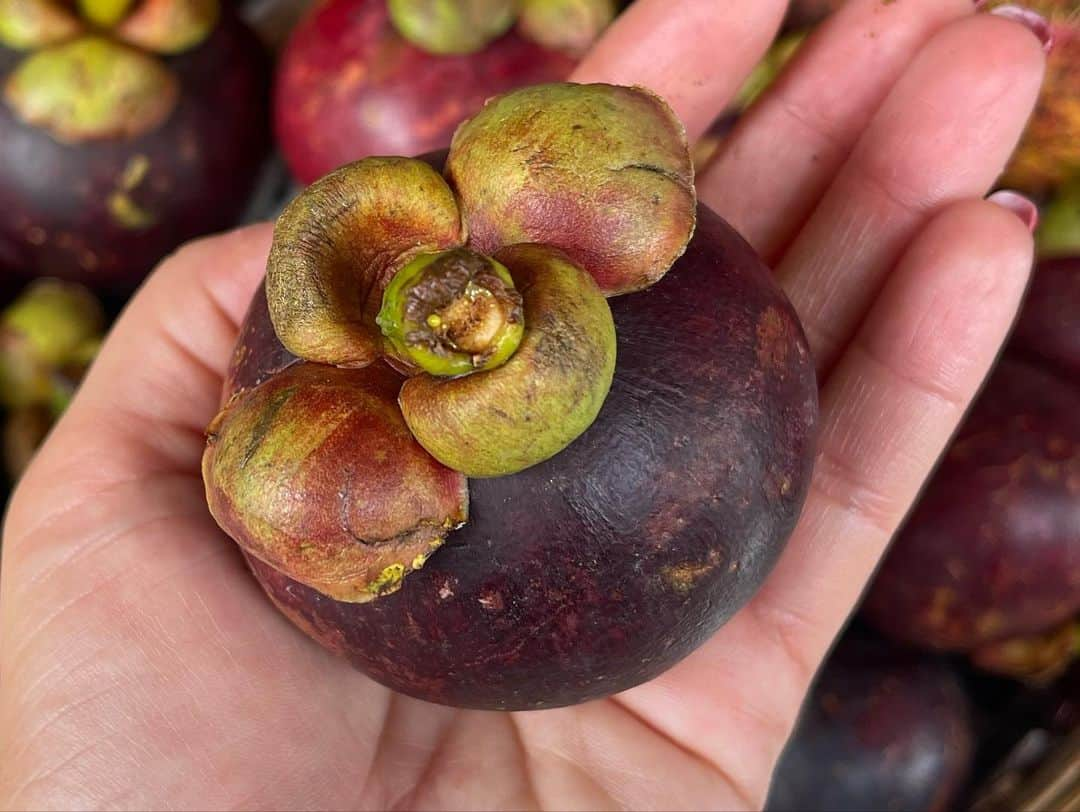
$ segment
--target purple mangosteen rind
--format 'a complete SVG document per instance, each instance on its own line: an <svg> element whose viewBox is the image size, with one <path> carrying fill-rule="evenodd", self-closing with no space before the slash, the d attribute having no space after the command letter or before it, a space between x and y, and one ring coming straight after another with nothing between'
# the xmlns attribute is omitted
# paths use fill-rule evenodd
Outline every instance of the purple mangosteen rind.
<svg viewBox="0 0 1080 812"><path fill-rule="evenodd" d="M1080 388L1044 361L1035 363L1010 353L999 363L875 576L861 611L879 630L901 641L944 651L975 652L1006 640L1036 636L1061 625L1080 613L1080 562L1075 555L1080 512L1075 490L1080 464Z"/></svg>

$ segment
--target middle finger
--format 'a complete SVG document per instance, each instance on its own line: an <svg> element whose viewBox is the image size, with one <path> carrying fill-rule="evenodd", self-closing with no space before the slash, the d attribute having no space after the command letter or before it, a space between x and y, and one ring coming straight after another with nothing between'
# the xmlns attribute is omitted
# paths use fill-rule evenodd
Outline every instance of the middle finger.
<svg viewBox="0 0 1080 812"><path fill-rule="evenodd" d="M1045 62L1044 47L1032 32L1016 23L991 15L976 15L947 26L926 45L885 101L806 225L777 268L778 277L801 318L817 362L819 375L828 370L854 331L907 243L934 213L953 202L984 195L1003 168L1018 141L1038 95Z"/></svg>

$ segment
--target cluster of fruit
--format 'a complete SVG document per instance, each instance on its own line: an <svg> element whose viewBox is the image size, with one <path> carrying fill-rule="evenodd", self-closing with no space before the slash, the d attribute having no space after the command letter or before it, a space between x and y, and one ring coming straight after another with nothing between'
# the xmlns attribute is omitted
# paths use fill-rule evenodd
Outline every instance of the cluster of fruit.
<svg viewBox="0 0 1080 812"><path fill-rule="evenodd" d="M617 13L616 0L477 1L445 5L407 0L332 0L312 9L305 0L78 0L0 0L0 280L11 311L4 317L0 401L7 409L8 474L15 479L67 399L19 379L30 365L70 391L90 360L83 345L75 365L67 335L104 332L106 323L159 260L186 240L275 213L291 189L272 137L296 181L307 184L343 163L371 154L418 154L447 145L456 125L495 94L520 86L565 79L580 54ZM78 323L57 340L50 333L74 314ZM65 281L36 287L31 280L44 278Z"/></svg>
<svg viewBox="0 0 1080 812"><path fill-rule="evenodd" d="M962 794L970 774L1019 741L1028 754L976 801L985 809L1015 808L1017 776L1032 768L1032 747L1041 753L1076 725L1077 657L1080 652L1080 197L1080 6L1075 0L1036 0L1030 4L1051 22L1053 42L1043 94L1022 142L1001 179L1003 186L1021 191L1040 203L1039 262L1011 340L867 591L858 618L827 663L776 775L770 809L951 808ZM844 4L842 0L795 0L789 18L789 28L754 78L754 94L767 84L813 28ZM1058 808L1065 800L1049 791L1037 801L1031 808ZM1018 681L1016 688L986 673ZM1027 735L1035 727L1042 739Z"/></svg>
<svg viewBox="0 0 1080 812"><path fill-rule="evenodd" d="M610 694L654 677L694 649L746 602L770 571L799 515L811 473L818 400L813 367L797 318L757 256L727 225L695 202L692 162L703 163L739 111L733 109L692 152L666 104L640 89L546 84L560 81L624 4L608 0L325 0L296 20L298 4L263 0L0 0L0 276L31 281L0 316L0 403L8 409L5 456L16 477L78 384L115 310L163 256L186 240L279 210L286 168L301 190L279 217L267 278L248 311L203 462L209 505L277 606L305 631L386 685L414 696L473 708L554 707ZM962 791L1002 697L1025 703L979 670L1035 685L1051 705L1075 683L1080 621L1080 2L1037 0L1055 35L1045 95L1003 182L1044 203L1039 267L1011 344L871 585L856 625L829 660L774 781L772 808L948 808ZM787 31L739 96L749 106L839 0L795 1Z"/></svg>

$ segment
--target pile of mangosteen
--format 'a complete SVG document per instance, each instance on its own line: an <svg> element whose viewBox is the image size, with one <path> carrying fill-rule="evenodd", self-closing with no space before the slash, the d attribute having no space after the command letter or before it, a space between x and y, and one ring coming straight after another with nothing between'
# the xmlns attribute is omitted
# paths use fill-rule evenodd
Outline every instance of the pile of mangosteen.
<svg viewBox="0 0 1080 812"><path fill-rule="evenodd" d="M219 415L208 428L203 470L209 511L239 547L270 601L303 632L393 690L447 705L500 710L547 709L610 695L656 677L702 644L753 596L781 554L801 511L813 467L818 398L813 363L797 317L754 250L694 196L694 170L839 0L794 0L782 38L710 135L693 146L665 102L642 88L566 83L576 63L626 3L604 0L0 0L0 398L5 413L4 458L13 480L66 406L114 314L153 266L186 240L279 212L265 280L254 296L231 359ZM769 809L1007 808L1033 763L1032 729L1044 749L1075 727L1080 621L1080 18L1078 0L1029 0L1050 19L1055 41L1041 103L1002 181L1041 203L1040 262L1014 333L1000 361L891 548L851 626L822 670L775 778ZM279 165L298 183L287 195L271 184Z"/></svg>

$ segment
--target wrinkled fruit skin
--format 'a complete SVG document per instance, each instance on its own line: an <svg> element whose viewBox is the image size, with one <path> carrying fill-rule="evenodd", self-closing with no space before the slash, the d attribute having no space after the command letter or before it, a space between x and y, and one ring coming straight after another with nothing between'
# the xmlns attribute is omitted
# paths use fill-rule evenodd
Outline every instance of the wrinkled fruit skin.
<svg viewBox="0 0 1080 812"><path fill-rule="evenodd" d="M576 265L589 270L605 294L613 295L645 289L666 272L683 251L694 228L695 193L684 128L665 102L641 89L612 86L559 84L526 88L490 102L455 132L446 166L446 177L458 196L463 215L469 226L471 244L482 253L518 243L550 243L558 245ZM522 141L536 129L546 136L522 151ZM596 156L588 161L573 160L582 155Z"/></svg>
<svg viewBox="0 0 1080 812"><path fill-rule="evenodd" d="M448 146L457 124L480 109L486 99L517 87L566 79L575 62L561 53L546 50L511 32L477 53L458 56L433 56L406 42L392 27L383 0L330 0L313 11L295 30L281 58L275 91L275 126L278 140L293 174L307 184L345 163L371 155L416 155Z"/></svg>
<svg viewBox="0 0 1080 812"><path fill-rule="evenodd" d="M1057 371L1064 380L1080 381L1080 264L1080 256L1043 261L1036 269L1010 343L1010 349Z"/></svg>
<svg viewBox="0 0 1080 812"><path fill-rule="evenodd" d="M564 706L624 690L660 674L703 642L751 597L775 563L799 515L812 468L817 401L813 364L796 316L751 248L720 219L702 207L695 237L677 265L648 292L609 299L618 334L618 361L612 389L595 424L555 458L512 476L470 481L469 520L395 593L362 605L334 601L250 556L251 567L273 602L303 630L377 680L398 691L430 701L474 708L522 709ZM227 393L259 381L291 361L273 338L264 302L255 299L230 371Z"/></svg>
<svg viewBox="0 0 1080 812"><path fill-rule="evenodd" d="M211 427L203 465L209 507L218 524L246 550L337 598L352 601L367 601L400 587L404 575L418 567L440 546L448 531L466 520L468 499L466 477L439 464L420 447L405 424L396 400L402 377L382 363L351 371L319 364L301 363L290 367L258 387L236 395Z"/></svg>
<svg viewBox="0 0 1080 812"><path fill-rule="evenodd" d="M926 810L936 812L950 808L966 779L971 764L973 736L967 699L957 675L944 663L867 640L849 638L842 641L826 663L806 704L796 730L776 768L766 809L775 812L816 809L855 812L867 810Z"/></svg>
<svg viewBox="0 0 1080 812"><path fill-rule="evenodd" d="M969 651L998 640L1047 631L1080 612L1080 498L1080 389L1065 380L1022 361L1006 358L997 368L908 521L891 548L868 594L863 613L876 626L894 638L938 649Z"/></svg>
<svg viewBox="0 0 1080 812"><path fill-rule="evenodd" d="M0 272L62 276L110 292L130 291L165 254L190 238L231 226L241 215L267 150L269 67L258 39L226 9L216 30L205 42L190 51L162 59L180 81L180 101L164 124L132 140L85 141L79 144L60 144L47 131L27 126L0 100ZM18 63L19 53L0 48L0 79Z"/></svg>

